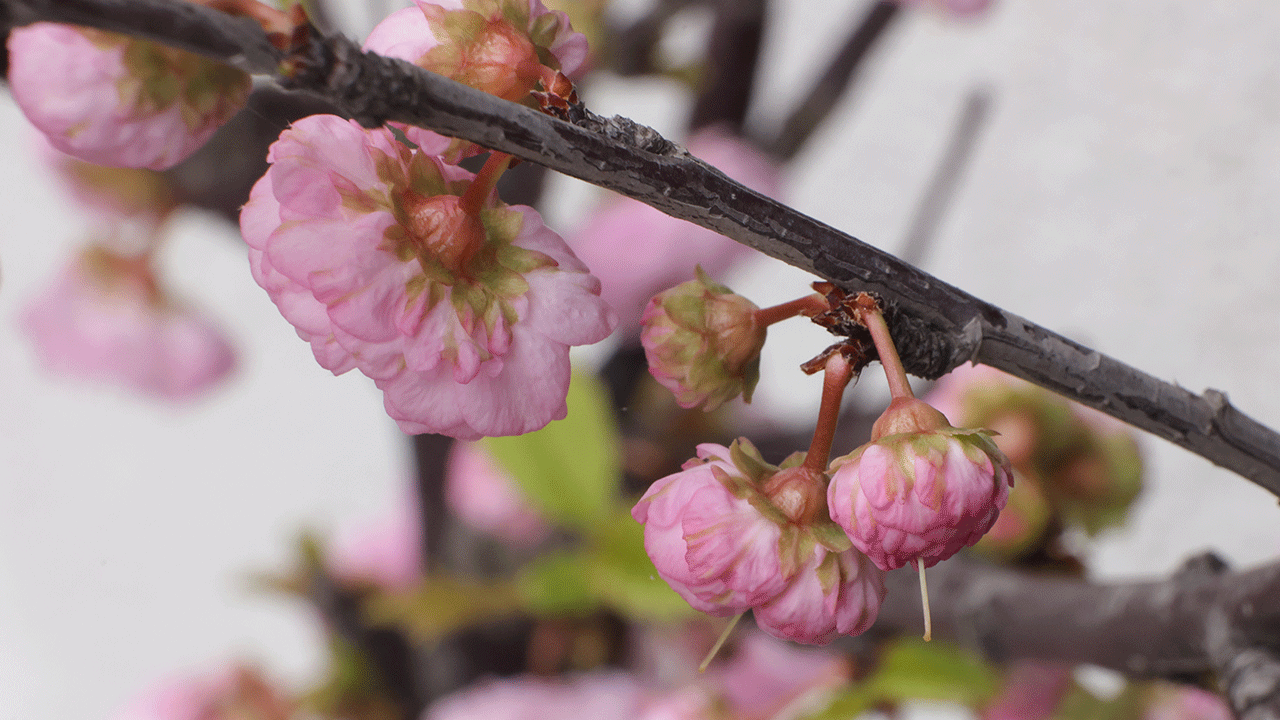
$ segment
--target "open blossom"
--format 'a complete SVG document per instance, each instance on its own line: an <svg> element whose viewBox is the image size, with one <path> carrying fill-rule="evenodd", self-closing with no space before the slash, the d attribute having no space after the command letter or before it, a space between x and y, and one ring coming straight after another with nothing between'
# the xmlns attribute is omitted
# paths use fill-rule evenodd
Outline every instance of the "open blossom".
<svg viewBox="0 0 1280 720"><path fill-rule="evenodd" d="M766 464L747 440L740 439L729 448L708 443L697 446L698 458L687 462L682 471L656 481L631 512L635 519L645 525L645 547L660 576L695 608L714 616L727 616L753 609L758 626L775 636L812 644L827 643L837 635L864 632L874 620L885 592L882 574L853 549L838 528L813 514L811 503L793 498L794 488L784 487L772 494L765 494L778 484L769 482L801 468L796 455L780 468Z"/></svg>
<svg viewBox="0 0 1280 720"><path fill-rule="evenodd" d="M363 49L412 62L419 66L502 98L517 102L523 100L542 77L543 67L572 76L588 56L586 38L573 30L565 13L548 10L540 0L414 0L415 6L392 14L376 26L367 39Z"/></svg>
<svg viewBox="0 0 1280 720"><path fill-rule="evenodd" d="M952 428L941 413L917 399L895 399L873 428L872 441L832 463L833 475L827 492L831 518L843 528L855 546L882 569L889 570L917 562L928 568L976 542L990 529L1006 502L1013 477L1009 464L986 431Z"/></svg>
<svg viewBox="0 0 1280 720"><path fill-rule="evenodd" d="M645 307L654 295L685 280L698 265L711 277L718 277L737 261L753 253L750 248L715 232L665 214L636 200L613 197L589 219L584 227L570 238L570 245L582 260L602 279L602 295L618 313L621 325L629 334L636 330ZM719 127L708 127L691 136L686 143L689 151L753 190L775 198L780 192L780 170L774 161L742 139Z"/></svg>
<svg viewBox="0 0 1280 720"><path fill-rule="evenodd" d="M204 392L228 375L234 364L234 354L228 341L211 322L163 294L146 258L124 257L100 246L92 246L75 259L46 292L29 305L22 317L22 326L34 342L43 365L56 372L95 380L116 382L130 388L172 399L187 399Z"/></svg>
<svg viewBox="0 0 1280 720"><path fill-rule="evenodd" d="M440 159L452 142L431 132L409 128L404 133L417 147L411 148L386 129L368 130L336 116L318 115L299 120L270 147L268 172L255 185L240 218L254 276L325 367L337 375L357 367L383 390L386 409L405 433L439 433L465 439L530 432L566 415L570 346L596 342L611 333L615 318L599 295L599 283L531 207L503 205L467 171Z"/></svg>
<svg viewBox="0 0 1280 720"><path fill-rule="evenodd" d="M757 305L712 281L699 268L698 277L654 296L642 317L642 341L651 374L665 387L672 391L680 407L689 408L702 404L708 412L740 394L748 401L759 378L760 354L767 330L756 319Z"/></svg>
<svg viewBox="0 0 1280 720"><path fill-rule="evenodd" d="M26 116L59 150L94 164L163 170L178 163L200 148L219 127L244 106L251 88L250 77L242 71L167 46L102 31L52 23L38 23L13 29L8 41L10 63L9 78L11 93Z"/></svg>

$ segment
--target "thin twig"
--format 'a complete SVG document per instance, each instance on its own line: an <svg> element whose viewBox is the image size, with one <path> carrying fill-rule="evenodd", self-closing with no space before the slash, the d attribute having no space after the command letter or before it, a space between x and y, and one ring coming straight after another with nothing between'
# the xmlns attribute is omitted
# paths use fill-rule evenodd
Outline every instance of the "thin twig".
<svg viewBox="0 0 1280 720"><path fill-rule="evenodd" d="M1201 396L1158 379L977 298L848 235L740 185L648 129L623 118L602 119L588 112L574 125L464 86L403 61L362 52L356 44L341 36L321 37L317 31L302 52L288 59L276 80L285 87L320 94L368 127L394 119L481 144L640 200L666 213L713 230L830 281L848 292L871 291L886 303L886 316L908 372L930 380L968 360L984 362L1158 435L1250 479L1280 496L1280 435L1235 409L1221 392L1209 390ZM80 23L127 32L130 17L140 34L156 41L171 37L181 47L199 46L211 57L220 46L227 62L251 67L269 45L262 33L230 48L226 43L249 31L244 24L187 9L187 3L162 3L157 0L0 0L19 23L45 19L68 21L66 8L73 5ZM192 39L207 20L219 40L199 44ZM184 24L170 24L180 9Z"/></svg>

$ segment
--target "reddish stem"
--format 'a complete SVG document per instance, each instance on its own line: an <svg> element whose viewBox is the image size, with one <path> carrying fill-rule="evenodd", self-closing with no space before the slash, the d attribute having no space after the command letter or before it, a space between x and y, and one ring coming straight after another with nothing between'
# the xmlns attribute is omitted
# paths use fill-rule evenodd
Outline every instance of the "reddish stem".
<svg viewBox="0 0 1280 720"><path fill-rule="evenodd" d="M755 319L758 326L766 327L780 321L799 315L814 315L828 311L830 307L824 296L816 293L767 308L756 310Z"/></svg>
<svg viewBox="0 0 1280 720"><path fill-rule="evenodd" d="M863 294L857 301L858 318L869 330L876 348L894 399L915 397L883 316L876 302L869 296Z"/></svg>
<svg viewBox="0 0 1280 720"><path fill-rule="evenodd" d="M818 473L825 473L833 441L844 391L852 377L852 367L840 352L835 352L828 358L825 369L823 389L817 425L807 454L803 466Z"/></svg>
<svg viewBox="0 0 1280 720"><path fill-rule="evenodd" d="M513 157L505 153L494 151L490 153L485 163L463 195L461 205L467 214L477 218L491 195L498 180L511 164Z"/></svg>

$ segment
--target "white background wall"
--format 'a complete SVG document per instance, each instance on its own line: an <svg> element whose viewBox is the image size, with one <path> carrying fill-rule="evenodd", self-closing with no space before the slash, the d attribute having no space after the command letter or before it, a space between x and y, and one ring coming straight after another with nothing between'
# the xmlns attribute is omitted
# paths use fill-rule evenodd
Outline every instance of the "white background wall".
<svg viewBox="0 0 1280 720"><path fill-rule="evenodd" d="M926 269L975 294L1191 390L1222 388L1246 413L1280 426L1280 242L1280 10L1265 4L1191 0L1081 0L1069 3L1000 0L981 23L955 24L929 12L912 13L879 52L861 87L792 169L790 200L802 210L893 252L967 91L981 84L997 99L965 183L937 238ZM175 284L225 322L240 342L241 365L233 381L205 400L179 408L45 375L16 326L16 316L85 237L87 225L36 161L22 117L10 104L0 104L0 218L0 594L0 720L108 717L124 700L157 678L239 657L256 658L283 677L301 679L318 669L318 631L302 607L248 591L246 572L281 566L301 525L330 529L375 517L397 500L410 465L407 441L382 411L379 393L358 373L335 379L319 367L252 279L235 231L197 214L180 219L165 257ZM1171 445L1148 438L1149 487L1130 527L1093 545L1099 578L1165 574L1192 552L1211 547L1240 564L1261 562L1280 552L1275 498ZM780 116L862 8L860 1L792 0L779 3L762 91ZM819 385L791 369L826 341L808 327L774 332L758 401L771 413L803 419L815 409ZM676 129L682 105L657 86L600 83L584 99L597 113L623 113L667 131ZM739 288L762 304L796 296L811 278L770 264L743 271ZM570 222L590 193L565 180L572 206L553 214ZM859 392L876 392L871 374Z"/></svg>

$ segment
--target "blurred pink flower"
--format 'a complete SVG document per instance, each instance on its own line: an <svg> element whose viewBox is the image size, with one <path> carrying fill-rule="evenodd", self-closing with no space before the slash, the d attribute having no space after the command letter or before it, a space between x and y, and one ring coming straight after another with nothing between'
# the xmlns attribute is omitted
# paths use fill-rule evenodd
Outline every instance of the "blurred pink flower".
<svg viewBox="0 0 1280 720"><path fill-rule="evenodd" d="M917 6L928 5L933 6L952 16L960 18L973 18L985 12L992 3L992 0L897 0L905 6Z"/></svg>
<svg viewBox="0 0 1280 720"><path fill-rule="evenodd" d="M590 718L602 720L627 720L636 716L644 700L643 689L632 675L616 672L593 672L565 678L545 678L525 676L490 681L471 686L447 696L430 706L423 716L423 720L544 720L550 718Z"/></svg>
<svg viewBox="0 0 1280 720"><path fill-rule="evenodd" d="M446 501L451 511L469 525L515 544L527 546L535 544L549 535L550 528L545 520L528 501L510 476L477 444L466 442L454 443L446 471Z"/></svg>
<svg viewBox="0 0 1280 720"><path fill-rule="evenodd" d="M423 560L423 523L416 496L406 492L406 499L376 520L346 527L340 530L329 548L327 558L330 569L336 577L350 582L371 584L393 590L409 589L422 579L425 567Z"/></svg>
<svg viewBox="0 0 1280 720"><path fill-rule="evenodd" d="M650 372L658 382L672 392L681 407L691 408L701 404L708 412L741 394L748 403L759 378L759 361L767 330L756 319L757 305L712 281L699 269L697 278L655 295L643 313L641 338Z"/></svg>
<svg viewBox="0 0 1280 720"><path fill-rule="evenodd" d="M1235 715L1224 699L1218 694L1194 686L1184 686L1162 683L1153 689L1151 701L1147 707L1143 720L1232 720Z"/></svg>
<svg viewBox="0 0 1280 720"><path fill-rule="evenodd" d="M52 286L28 306L22 317L22 326L35 344L42 364L54 372L96 380L116 382L126 387L175 400L193 398L228 376L235 362L230 344L215 326L200 315L163 294L145 257L122 257L100 246L91 246L65 268Z"/></svg>
<svg viewBox="0 0 1280 720"><path fill-rule="evenodd" d="M99 225L111 226L116 232L137 230L137 234L145 237L152 235L160 224L179 205L163 172L149 169L105 166L86 162L58 150L41 134L37 138L40 157L62 182L80 209L87 211Z"/></svg>
<svg viewBox="0 0 1280 720"><path fill-rule="evenodd" d="M712 231L672 217L640 202L626 198L610 198L570 240L571 247L602 281L602 295L618 313L621 327L629 334L636 332L644 309L654 295L687 280L698 265L712 278L720 276L738 260L753 253L752 249ZM687 147L690 152L750 188L772 197L780 193L780 170L774 161L742 139L721 128L712 126L688 138Z"/></svg>
<svg viewBox="0 0 1280 720"><path fill-rule="evenodd" d="M539 0L415 0L415 6L393 13L375 27L366 40L365 50L401 59L494 95L518 102L525 98L541 77L543 62L554 59L554 69L572 76L587 58L586 37L574 31L564 13L547 9Z"/></svg>
<svg viewBox="0 0 1280 720"><path fill-rule="evenodd" d="M288 704L257 670L241 667L229 667L218 671L199 675L170 679L156 684L129 701L113 720L237 720L248 718L267 720L285 720L292 715Z"/></svg>
<svg viewBox="0 0 1280 720"><path fill-rule="evenodd" d="M802 648L757 632L744 633L733 656L715 672L715 685L722 690L729 704L739 717L752 720L765 720L773 717L788 704L811 690L836 686L850 680L851 668L843 654L817 648Z"/></svg>
<svg viewBox="0 0 1280 720"><path fill-rule="evenodd" d="M405 129L413 150L387 129L366 130L354 122L319 114L298 121L270 148L268 172L254 187L240 218L254 276L312 349L320 364L338 375L356 366L383 390L386 409L405 433L440 433L463 439L527 433L565 416L569 373L568 346L597 342L613 330L614 316L598 295L599 283L531 207L504 205L491 194L464 203L473 175L438 158L452 142L425 130Z"/></svg>
<svg viewBox="0 0 1280 720"><path fill-rule="evenodd" d="M832 519L845 530L853 544L882 569L889 570L918 561L928 568L978 541L991 527L1006 502L1013 477L1007 460L985 431L952 428L942 414L913 397L909 401L895 400L873 427L872 440L850 454L832 461L832 479L828 489L828 505Z"/></svg>
<svg viewBox="0 0 1280 720"><path fill-rule="evenodd" d="M682 471L656 481L632 510L633 518L645 525L645 548L660 576L695 608L715 616L729 616L752 608L758 626L776 637L812 644L825 644L839 634L858 634L871 627L884 596L883 574L862 555L850 548L849 540L826 518L810 518L813 503L794 497L796 489L784 483L776 490L785 508L775 504L770 479L791 477L797 466L785 464L781 470L764 462L750 442L740 439L728 448L710 443L697 446L698 458L687 462Z"/></svg>
<svg viewBox="0 0 1280 720"><path fill-rule="evenodd" d="M244 105L252 85L247 73L176 49L107 32L52 23L38 23L13 29L8 41L10 57L9 79L12 95L26 116L61 151L94 164L161 170L173 166L197 150L224 123Z"/></svg>
<svg viewBox="0 0 1280 720"><path fill-rule="evenodd" d="M998 695L983 708L980 714L980 720L1045 720L1053 716L1063 698L1072 685L1073 671L1072 666L1036 661L1021 661L1012 665L1006 675L1004 684Z"/></svg>

